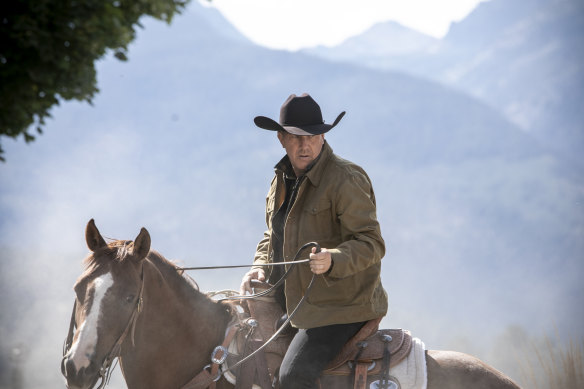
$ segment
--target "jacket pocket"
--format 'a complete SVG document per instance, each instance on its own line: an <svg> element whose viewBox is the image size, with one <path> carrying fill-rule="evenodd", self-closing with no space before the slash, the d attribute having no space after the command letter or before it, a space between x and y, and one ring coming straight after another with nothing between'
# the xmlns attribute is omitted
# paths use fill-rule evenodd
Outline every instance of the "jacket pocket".
<svg viewBox="0 0 584 389"><path fill-rule="evenodd" d="M336 241L335 237L337 237L339 228L337 219L333 213L332 204L330 200L325 199L323 200L315 201L304 205L303 211L302 234L312 241L323 242Z"/></svg>
<svg viewBox="0 0 584 389"><path fill-rule="evenodd" d="M370 285L362 285L362 280L358 277L351 277L341 280L333 286L326 286L323 279L317 279L317 284L311 294L308 298L308 302L313 305L323 308L358 306L367 306L370 304L372 291Z"/></svg>
<svg viewBox="0 0 584 389"><path fill-rule="evenodd" d="M305 208L305 211L312 215L317 215L322 212L331 209L331 205L332 205L331 201L327 199L316 201L305 205L304 210Z"/></svg>

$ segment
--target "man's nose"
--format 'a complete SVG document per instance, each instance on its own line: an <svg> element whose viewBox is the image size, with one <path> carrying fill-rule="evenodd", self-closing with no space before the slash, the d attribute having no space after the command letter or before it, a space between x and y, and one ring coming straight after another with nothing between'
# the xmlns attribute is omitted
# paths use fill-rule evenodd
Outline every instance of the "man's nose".
<svg viewBox="0 0 584 389"><path fill-rule="evenodd" d="M306 136L300 136L299 139L299 145L302 147L308 143L308 137Z"/></svg>

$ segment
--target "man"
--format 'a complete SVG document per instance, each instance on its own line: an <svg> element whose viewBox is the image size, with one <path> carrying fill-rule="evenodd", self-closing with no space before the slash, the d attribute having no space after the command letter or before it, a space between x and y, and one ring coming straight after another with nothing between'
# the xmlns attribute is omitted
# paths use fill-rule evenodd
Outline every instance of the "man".
<svg viewBox="0 0 584 389"><path fill-rule="evenodd" d="M300 96L292 95L281 106L279 123L267 117L259 116L254 119L255 124L262 129L277 131L277 136L287 155L276 165L266 204L266 221L268 229L257 247L254 263L259 264L292 260L298 249L306 243L316 241L323 248L319 253L313 248L311 253L304 253L312 260L307 264L299 264L286 279L280 298L289 314L296 308L313 275L318 275L310 294L290 321L298 329L284 358L280 370L280 388L313 388L322 371L344 345L367 321L385 316L387 309L387 296L382 286L380 277L381 259L385 252L385 246L376 217L376 202L370 179L362 168L335 155L325 139L325 134L339 123L346 112L341 113L331 125L324 123L319 105L307 93ZM255 267L243 276L241 293L251 292L250 279L267 280L274 284L284 272L280 267Z"/></svg>

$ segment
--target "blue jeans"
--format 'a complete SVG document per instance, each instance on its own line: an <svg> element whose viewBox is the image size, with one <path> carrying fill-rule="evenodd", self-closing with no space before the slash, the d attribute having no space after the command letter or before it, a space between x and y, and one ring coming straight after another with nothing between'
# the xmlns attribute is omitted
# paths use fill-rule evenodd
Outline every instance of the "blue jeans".
<svg viewBox="0 0 584 389"><path fill-rule="evenodd" d="M359 323L339 324L307 329L299 329L297 333L292 340L290 345L284 357L280 368L279 377L280 389L307 389L316 388L317 379L326 367L340 351L346 342L356 334L366 322L357 322Z"/></svg>

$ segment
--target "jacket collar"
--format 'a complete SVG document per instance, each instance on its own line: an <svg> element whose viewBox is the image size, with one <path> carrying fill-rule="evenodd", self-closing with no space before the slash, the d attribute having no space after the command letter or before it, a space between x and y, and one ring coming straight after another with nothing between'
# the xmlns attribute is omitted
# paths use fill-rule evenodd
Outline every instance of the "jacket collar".
<svg viewBox="0 0 584 389"><path fill-rule="evenodd" d="M326 140L325 141L323 147L319 155L311 166L309 166L307 171L304 175L309 179L314 186L318 186L322 177L326 165L333 153L332 149ZM296 177L289 159L286 154L278 163L275 167L276 172L282 172L288 178Z"/></svg>

